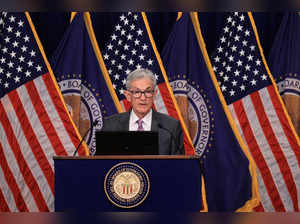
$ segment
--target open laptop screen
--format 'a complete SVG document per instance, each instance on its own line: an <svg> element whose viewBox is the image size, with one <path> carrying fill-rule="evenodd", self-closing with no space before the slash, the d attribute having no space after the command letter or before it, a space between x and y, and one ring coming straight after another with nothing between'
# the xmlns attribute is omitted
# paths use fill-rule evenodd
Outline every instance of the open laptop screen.
<svg viewBox="0 0 300 224"><path fill-rule="evenodd" d="M144 131L97 131L96 134L96 155L158 155L158 132Z"/></svg>

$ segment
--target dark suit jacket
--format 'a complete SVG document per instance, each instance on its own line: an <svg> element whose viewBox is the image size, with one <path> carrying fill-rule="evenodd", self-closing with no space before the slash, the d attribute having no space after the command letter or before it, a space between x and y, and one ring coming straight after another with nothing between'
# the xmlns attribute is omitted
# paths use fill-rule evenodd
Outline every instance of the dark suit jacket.
<svg viewBox="0 0 300 224"><path fill-rule="evenodd" d="M184 154L184 138L182 129L179 121L167 115L157 112L153 111L152 118L151 131L158 132L159 140L159 155L165 155ZM129 131L129 126L130 112L123 112L125 113L116 114L104 119L104 122L102 130L105 131Z"/></svg>

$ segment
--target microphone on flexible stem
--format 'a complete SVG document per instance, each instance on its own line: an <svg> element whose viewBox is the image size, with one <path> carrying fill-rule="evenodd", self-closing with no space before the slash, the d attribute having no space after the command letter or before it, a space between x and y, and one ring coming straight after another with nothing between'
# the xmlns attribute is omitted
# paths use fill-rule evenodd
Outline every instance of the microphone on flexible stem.
<svg viewBox="0 0 300 224"><path fill-rule="evenodd" d="M86 132L78 145L73 155L74 156L75 156L79 148L86 136L90 130L98 124L98 120L95 120L92 124L92 125Z"/></svg>

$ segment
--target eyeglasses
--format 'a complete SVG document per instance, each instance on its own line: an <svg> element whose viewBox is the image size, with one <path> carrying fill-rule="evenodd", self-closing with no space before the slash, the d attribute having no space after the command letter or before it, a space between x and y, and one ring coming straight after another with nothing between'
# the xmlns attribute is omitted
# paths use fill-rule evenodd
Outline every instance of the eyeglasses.
<svg viewBox="0 0 300 224"><path fill-rule="evenodd" d="M137 90L129 90L129 91L133 96L135 98L140 98L142 95L143 93L146 98L150 98L153 97L154 93L154 90L147 90L143 91Z"/></svg>

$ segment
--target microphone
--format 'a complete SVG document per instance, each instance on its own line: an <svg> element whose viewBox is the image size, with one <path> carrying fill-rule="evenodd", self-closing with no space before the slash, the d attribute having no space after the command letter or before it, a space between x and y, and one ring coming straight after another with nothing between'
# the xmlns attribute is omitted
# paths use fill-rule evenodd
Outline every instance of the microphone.
<svg viewBox="0 0 300 224"><path fill-rule="evenodd" d="M92 125L86 132L78 145L73 155L74 156L75 156L79 148L86 136L90 130L98 124L98 120L95 120L92 124Z"/></svg>

